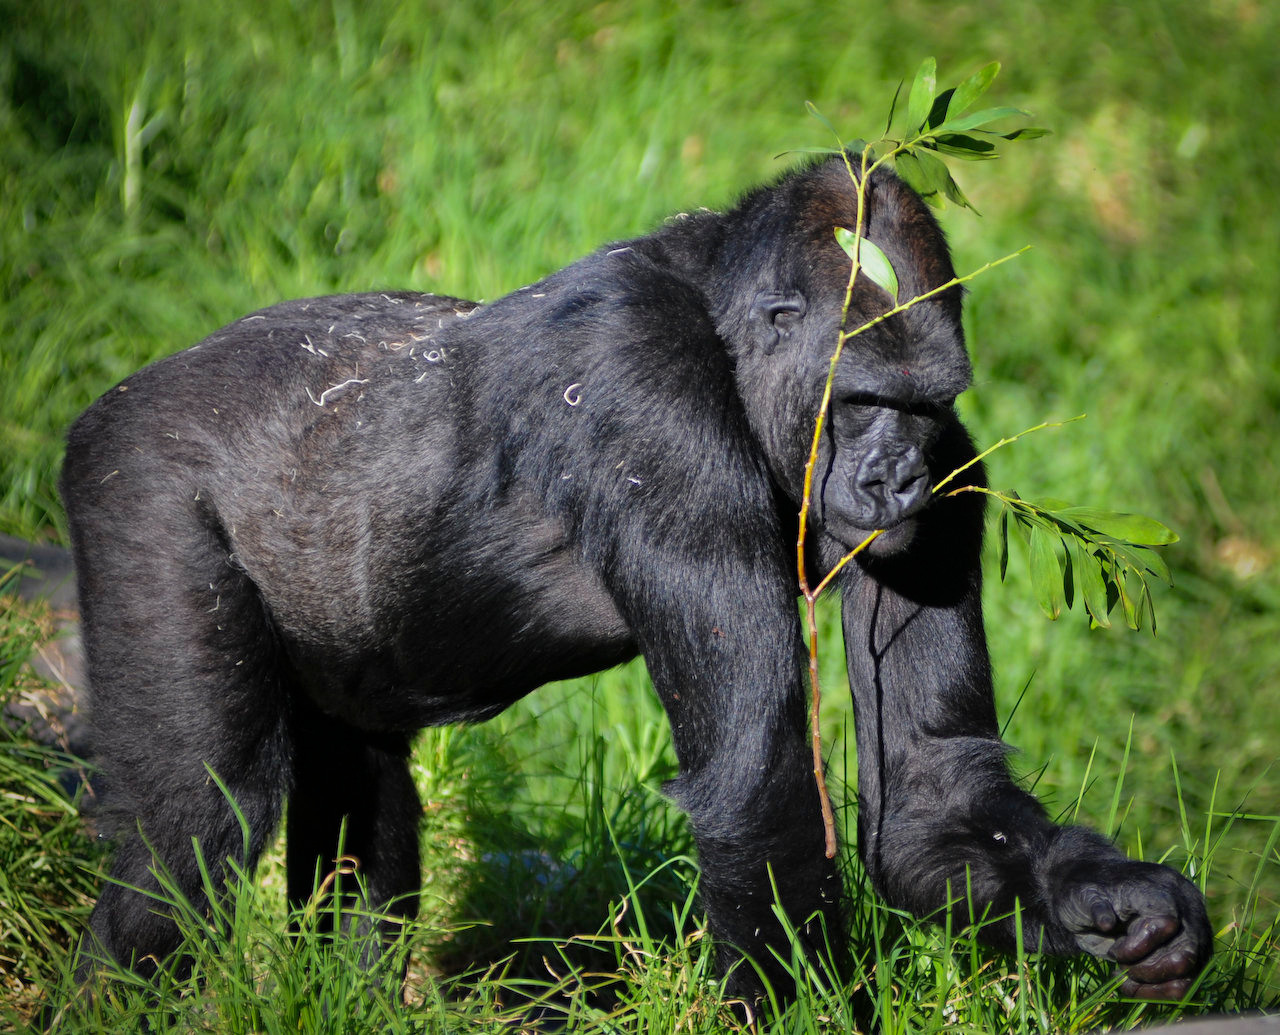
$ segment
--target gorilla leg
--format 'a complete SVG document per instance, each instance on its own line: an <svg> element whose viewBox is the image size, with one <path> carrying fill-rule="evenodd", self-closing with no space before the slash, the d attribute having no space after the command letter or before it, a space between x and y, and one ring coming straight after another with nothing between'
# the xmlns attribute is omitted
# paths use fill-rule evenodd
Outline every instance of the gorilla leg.
<svg viewBox="0 0 1280 1035"><path fill-rule="evenodd" d="M402 735L373 735L322 715L307 703L298 704L294 789L289 801L287 821L287 868L289 900L294 907L304 906L333 871L340 847L342 856L355 861L367 895L366 903L347 903L354 907L392 912L404 918L416 917L420 882L419 839L420 803L407 766L408 740ZM381 924L384 939L394 938L401 926L388 919ZM345 900L352 889L342 891Z"/></svg>
<svg viewBox="0 0 1280 1035"><path fill-rule="evenodd" d="M113 481L76 480L69 475L65 483L81 596L96 745L104 769L107 818L114 818L118 844L107 882L92 914L90 938L82 947L78 969L83 978L92 973L94 956L102 951L148 974L177 949L181 939L170 908L158 901L157 868L168 872L176 889L201 914L208 904L193 841L218 887L224 881L228 859L251 869L277 824L290 769L287 709L281 678L279 650L255 586L234 563L213 522L197 502L130 490L112 493ZM225 782L240 817L210 774ZM97 506L108 495L112 505Z"/></svg>

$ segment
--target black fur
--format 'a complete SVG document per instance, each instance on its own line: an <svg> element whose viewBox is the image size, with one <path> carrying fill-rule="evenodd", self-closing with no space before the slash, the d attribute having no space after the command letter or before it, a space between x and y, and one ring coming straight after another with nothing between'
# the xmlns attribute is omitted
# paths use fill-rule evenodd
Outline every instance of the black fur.
<svg viewBox="0 0 1280 1035"><path fill-rule="evenodd" d="M848 266L832 227L854 225L854 191L842 162L831 159L749 194L733 211L676 218L650 235L607 247L490 305L411 293L351 295L284 303L246 317L128 379L93 405L72 429L63 482L74 545L100 751L124 822L112 876L127 885L153 886L141 831L193 897L199 891L190 838L212 859L241 856L240 830L206 766L225 780L249 821L252 865L289 801L289 895L310 894L317 860L330 865L343 816L373 900L411 914L418 884L418 804L404 760L415 729L490 717L547 680L583 675L642 653L670 720L681 772L668 791L690 817L701 860L703 901L727 966L743 951L777 978L769 947L781 944L768 866L789 916L816 941L815 917L839 940L838 879L824 845L806 735L804 657L796 614L795 519L813 420L838 328ZM1180 995L1208 956L1211 937L1199 893L1170 869L1130 861L1096 834L1055 826L1008 777L996 722L980 607L981 506L975 494L942 502L928 488L974 453L951 404L971 378L954 288L852 340L838 369L813 500L812 570L824 569L874 527L889 529L841 578L848 667L857 706L861 848L876 885L893 904L932 914L969 888L978 914L1005 915L1021 899L1026 944L1057 952L1091 951L1130 966L1129 992ZM868 231L896 267L905 300L953 276L945 241L925 206L890 174L872 181ZM92 915L92 935L117 958L163 957L178 947L174 927L142 897L112 882ZM848 322L854 327L891 306L882 289L861 280ZM1010 918L988 929L999 944L1014 944ZM737 967L735 991L756 993L754 973Z"/></svg>

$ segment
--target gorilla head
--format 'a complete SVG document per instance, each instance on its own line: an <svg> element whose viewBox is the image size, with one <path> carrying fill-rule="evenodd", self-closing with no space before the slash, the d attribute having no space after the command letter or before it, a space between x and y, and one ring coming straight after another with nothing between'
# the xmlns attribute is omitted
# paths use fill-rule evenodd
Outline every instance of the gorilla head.
<svg viewBox="0 0 1280 1035"><path fill-rule="evenodd" d="M829 161L743 199L742 214L722 247L711 309L735 359L736 381L753 431L765 447L772 475L798 507L813 424L839 334L867 327L847 340L832 380L830 415L820 447L809 519L850 549L877 528L890 530L873 544L873 554L904 550L914 538L913 516L929 503L932 486L949 473L963 434L952 407L955 399L970 383L971 371L961 326L961 287L952 285L886 320L885 313L950 282L955 275L943 234L925 203L889 171L873 173L866 194L863 231L889 258L900 283L896 299L864 275L857 277L842 324L851 261L834 237L834 227L857 227L857 185L841 161Z"/></svg>

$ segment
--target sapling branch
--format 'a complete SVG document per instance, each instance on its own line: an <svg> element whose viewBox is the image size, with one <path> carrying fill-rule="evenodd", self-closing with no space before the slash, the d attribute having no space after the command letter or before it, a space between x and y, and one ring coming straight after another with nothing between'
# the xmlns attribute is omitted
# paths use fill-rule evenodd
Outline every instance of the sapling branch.
<svg viewBox="0 0 1280 1035"><path fill-rule="evenodd" d="M1016 441L1029 434L1050 428L1055 428L1084 419L1085 415L1081 414L1073 418L1057 422L1043 422L1012 436L1003 438L977 455L969 461L954 470L935 485L931 491L935 494L941 490L944 486L966 470L982 461L997 450ZM965 490L959 489L954 492Z"/></svg>
<svg viewBox="0 0 1280 1035"><path fill-rule="evenodd" d="M851 259L838 333L817 412L804 474L796 553L799 588L805 602L811 693L810 711L813 769L824 825L826 857L834 857L837 847L833 813L826 784L821 742L816 602L840 571L886 530L874 530L812 587L806 565L809 513L822 436L829 414L835 377L846 342L940 294L965 283L1026 251L1025 247L903 302L897 302L898 278L884 253L863 235L867 222L867 188L872 172L892 161L899 175L930 204L940 207L944 198L962 207L971 207L939 155L972 160L995 158L994 138L1010 140L1040 136L1046 131L1028 128L1005 134L986 128L995 120L1027 114L1006 106L965 114L992 82L1000 65L989 64L951 91L936 92L936 63L930 58L922 62L909 96L909 139L887 139L894 118L892 109L885 138L871 146L858 141L856 157L812 104L809 110L835 134L846 168L855 187L856 213L854 230L834 227L837 240ZM1016 496L974 485L961 485L944 493L949 498L964 492L979 492L1001 503L1001 578L1006 570L1008 518L1028 543L1033 584L1045 613L1055 619L1063 606L1071 607L1073 587L1078 587L1094 625L1108 626L1107 613L1116 600L1122 605L1127 624L1136 629L1148 615L1154 632L1154 612L1145 577L1149 574L1168 581L1168 570L1149 546L1164 545L1177 539L1166 527L1145 517L1048 503L1032 504ZM885 290L895 305L853 329L846 329L856 281L861 274ZM959 476L998 449L1036 431L1069 422L1045 422L994 444L941 479L931 491L936 495Z"/></svg>
<svg viewBox="0 0 1280 1035"><path fill-rule="evenodd" d="M841 146L847 170L857 186L857 206L852 263L843 301L839 336L829 366L804 475L797 544L797 566L799 586L805 600L809 648L809 670L811 689L810 715L814 778L818 790L824 829L824 850L827 858L834 858L837 850L834 816L827 787L821 747L820 714L821 697L818 662L818 637L816 619L816 602L819 594L830 581L830 575L814 591L809 585L805 560L807 537L807 518L812 497L813 478L838 363L848 337L843 332L856 279L860 270L859 251L865 223L865 186L869 173L868 163L870 152L864 148L861 153L861 176L855 176L848 152ZM873 539L873 534L856 549L862 549Z"/></svg>
<svg viewBox="0 0 1280 1035"><path fill-rule="evenodd" d="M810 711L814 775L818 786L825 833L825 848L828 859L834 857L837 848L833 813L825 780L820 731L820 692L817 653L816 601L843 568L886 530L876 529L846 555L813 588L809 583L806 566L807 520L812 498L812 484L839 361L846 343L892 317L950 289L962 285L1026 251L1027 247L990 262L962 277L954 277L942 284L893 307L851 330L844 330L855 281L861 269L859 250L864 241L862 232L865 216L865 182L874 165L867 166L868 150L863 150L861 176L853 176L857 187L857 216L851 272L846 287L839 334L824 386L805 470L797 546L797 566L800 590L805 600L810 653L811 706ZM944 479L943 484L961 471L962 467ZM846 166L853 172L846 155Z"/></svg>
<svg viewBox="0 0 1280 1035"><path fill-rule="evenodd" d="M907 311L915 306L952 288L965 284L992 269L1023 254L1031 248L1029 244L1018 250L985 264L962 277L954 277L941 285L901 303L869 320L851 331L840 331L840 347L848 340L869 330L895 316Z"/></svg>

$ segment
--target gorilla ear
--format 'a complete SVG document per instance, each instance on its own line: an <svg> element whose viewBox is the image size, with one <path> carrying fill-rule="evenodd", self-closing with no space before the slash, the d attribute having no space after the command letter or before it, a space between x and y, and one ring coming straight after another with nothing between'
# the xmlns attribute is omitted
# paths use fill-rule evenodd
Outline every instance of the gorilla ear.
<svg viewBox="0 0 1280 1035"><path fill-rule="evenodd" d="M797 324L802 320L807 310L807 302L804 296L798 292L760 291L754 298L749 316L750 325L757 342L766 355L772 354L780 343L788 338Z"/></svg>

